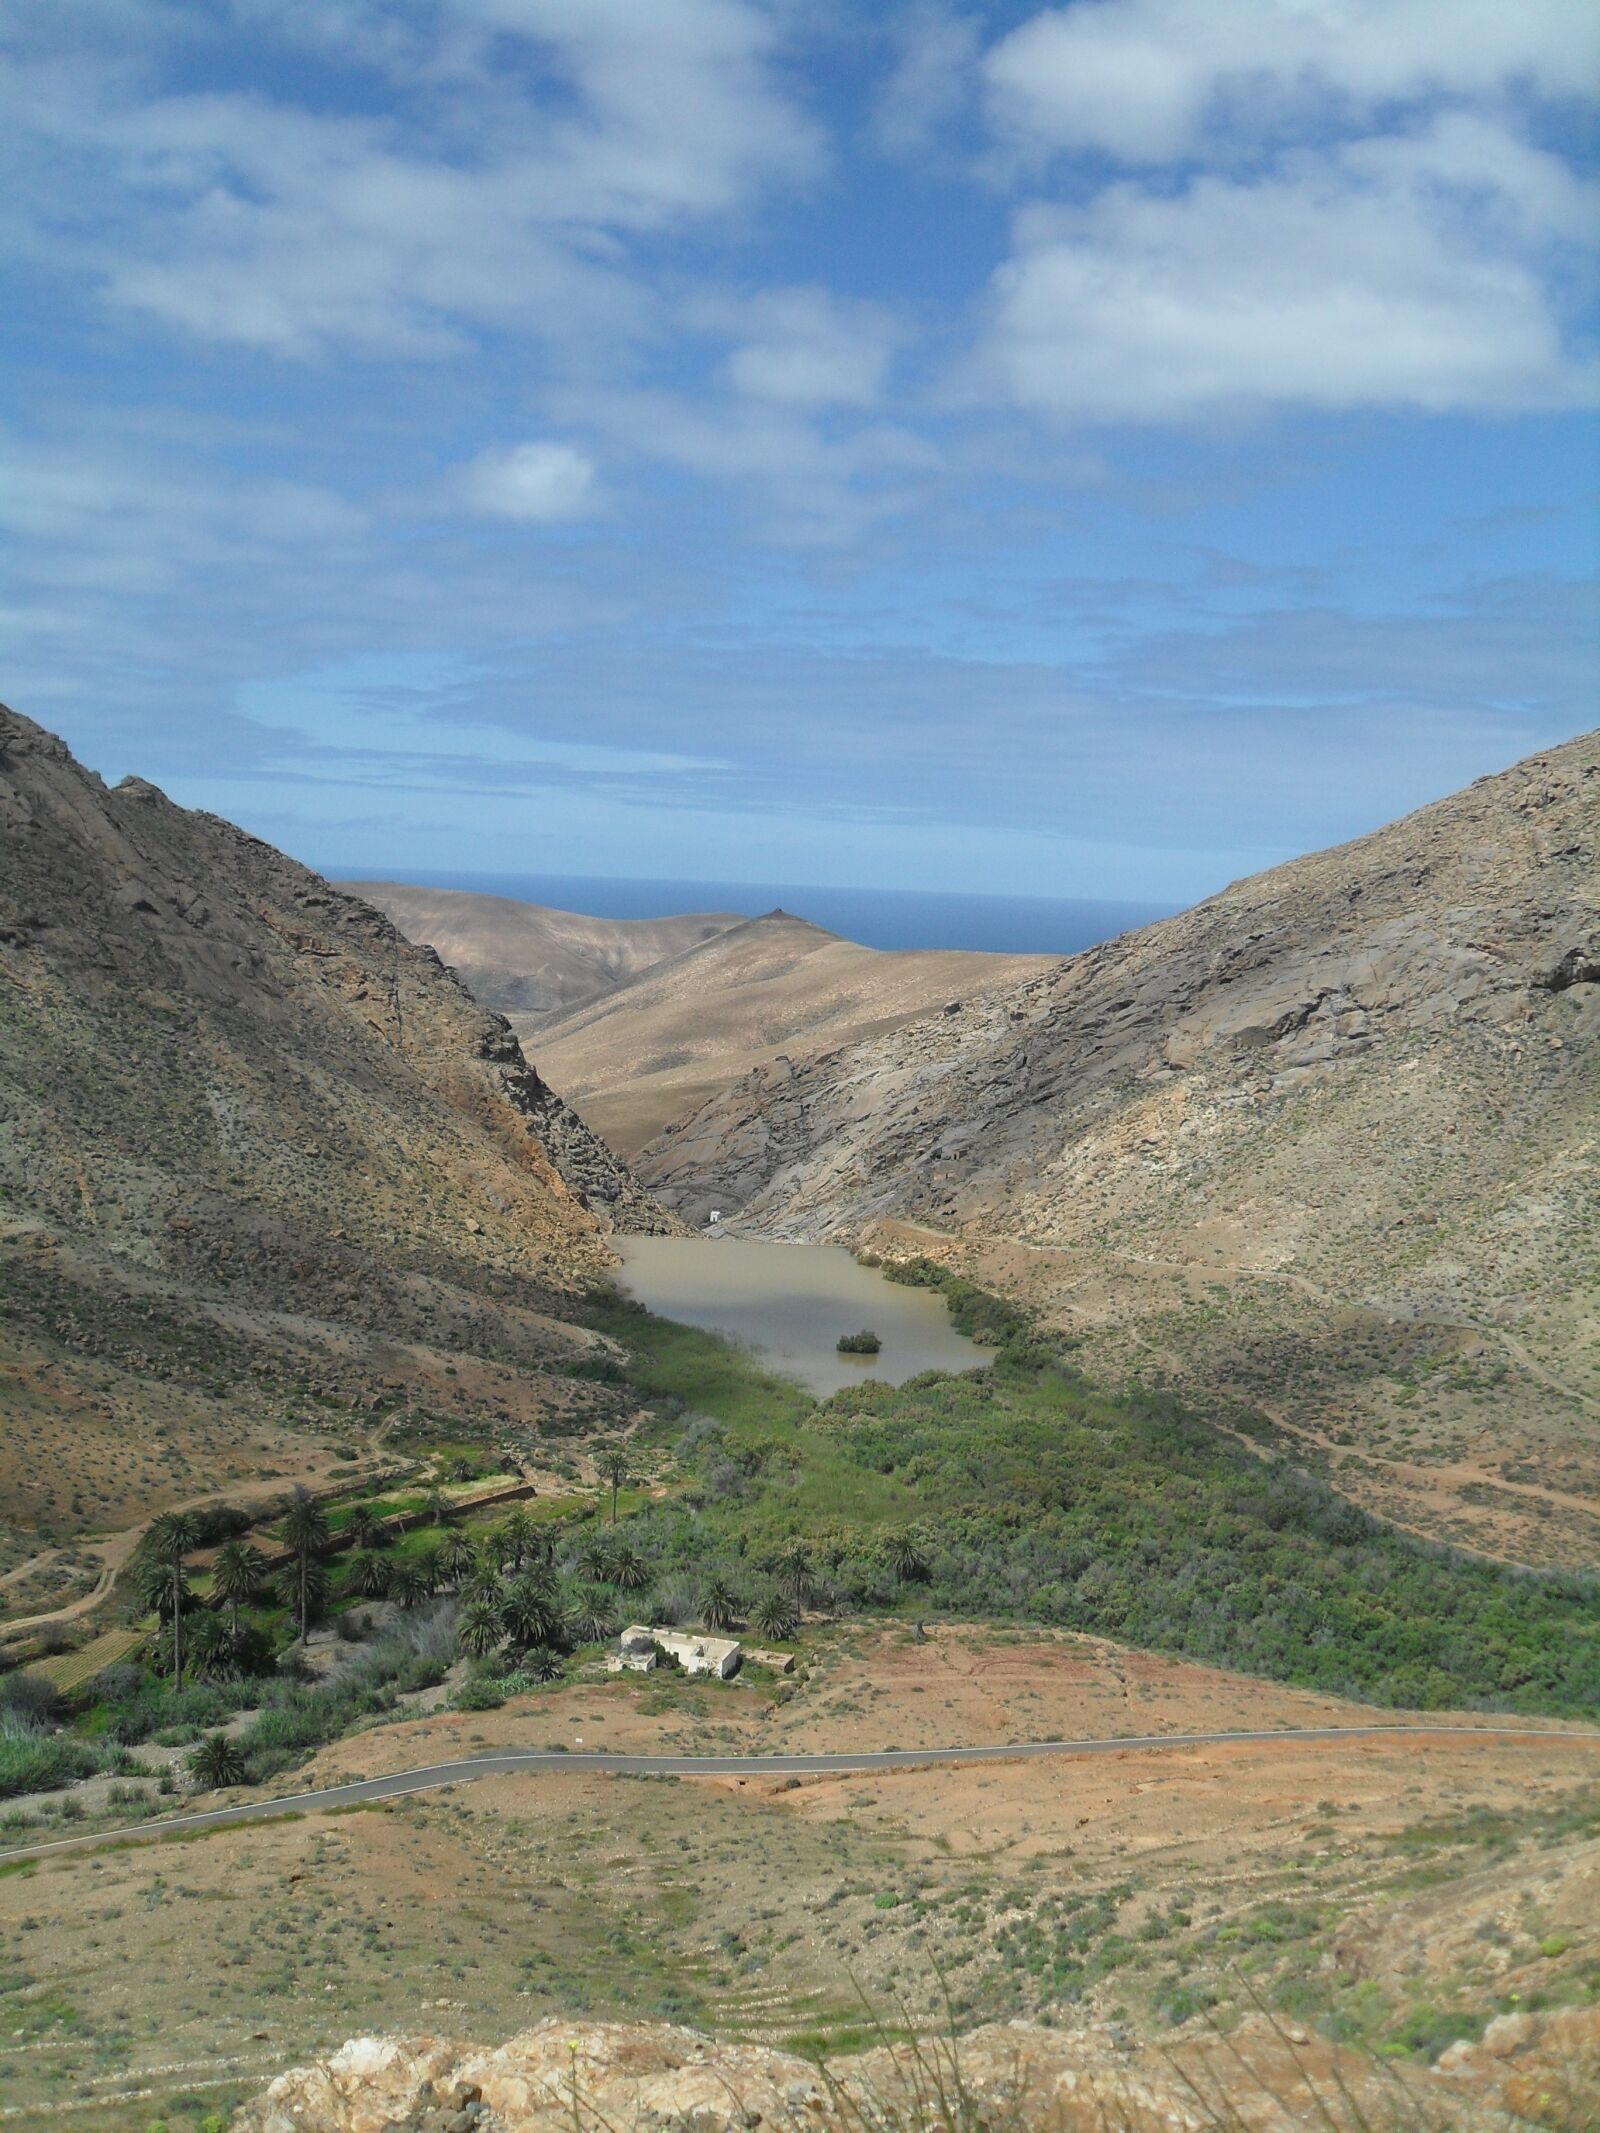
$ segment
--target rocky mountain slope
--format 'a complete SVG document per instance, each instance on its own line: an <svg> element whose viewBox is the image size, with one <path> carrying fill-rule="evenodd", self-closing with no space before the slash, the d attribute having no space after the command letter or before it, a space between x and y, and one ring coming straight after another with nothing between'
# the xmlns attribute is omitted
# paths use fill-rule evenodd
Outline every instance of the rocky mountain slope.
<svg viewBox="0 0 1600 2133"><path fill-rule="evenodd" d="M560 1371L592 1338L559 1322L566 1298L610 1263L606 1230L670 1221L526 1062L506 1022L475 1003L430 950L413 947L381 913L219 819L184 811L137 778L109 789L37 725L0 709L0 1384L8 1409L0 1463L0 1571L40 1531L59 1536L253 1472L260 1456L289 1462L352 1405L471 1414L484 1426L527 1426L585 1395Z"/></svg>
<svg viewBox="0 0 1600 2133"><path fill-rule="evenodd" d="M1512 2133L1512 2128L1594 2124L1578 2084L1600 2076L1600 2026L1591 2010L1501 2017L1481 2043L1455 2045L1437 2070L1384 2068L1264 2014L1249 2016L1231 2035L1191 2034L1170 2043L1134 2049L1113 2023L1067 2033L1020 2024L984 2027L951 2044L893 2044L824 2065L760 2044L718 2043L676 2025L551 2020L493 2049L436 2037L353 2039L328 2060L283 2075L234 2121L237 2133L568 2133L572 2128L669 2126L710 2133L802 2126L829 2133L890 2126L907 2133L985 2127L1001 2133L1048 2127L1055 2133L1225 2133L1232 2127L1279 2133L1314 2127L1337 2133L1401 2123L1431 2133Z"/></svg>
<svg viewBox="0 0 1600 2133"><path fill-rule="evenodd" d="M876 1035L961 1000L977 997L1054 966L1051 958L934 950L879 951L844 939L780 909L730 927L583 1006L537 1025L541 1064L552 1080L610 1144L627 1154L755 1067L780 1055L802 1057Z"/></svg>
<svg viewBox="0 0 1600 2133"><path fill-rule="evenodd" d="M339 885L383 911L410 941L431 946L458 975L475 998L509 1016L532 1019L566 1013L744 921L739 913L696 913L641 920L613 920L526 903L513 898L382 881L356 881Z"/></svg>
<svg viewBox="0 0 1600 2133"><path fill-rule="evenodd" d="M1540 1560L1591 1560L1600 1543L1600 1325L1600 735L1588 734L1352 843L1238 883L1188 912L1095 948L1026 982L820 1057L763 1064L641 1153L640 1176L692 1220L716 1204L766 1234L860 1240L963 1257L1078 1332L1097 1368L1237 1394L1270 1411L1310 1456L1331 1459L1355 1493L1426 1530Z"/></svg>

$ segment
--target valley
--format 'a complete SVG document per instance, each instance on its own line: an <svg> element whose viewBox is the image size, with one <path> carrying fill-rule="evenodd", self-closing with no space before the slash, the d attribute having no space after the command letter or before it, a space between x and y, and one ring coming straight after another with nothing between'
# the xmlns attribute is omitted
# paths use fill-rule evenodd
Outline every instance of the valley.
<svg viewBox="0 0 1600 2133"><path fill-rule="evenodd" d="M498 987L550 970L551 1002L504 1019L378 909L135 780L108 790L37 727L3 714L0 1052L11 1130L0 1152L0 1719L3 2122L86 2129L145 2106L184 2133L362 2027L494 2041L538 2017L689 2021L759 2046L838 2053L872 2041L873 2025L1032 2023L1044 2049L1202 2053L1211 2034L1265 2038L1271 2092L1289 2098L1284 2023L1358 2086L1384 2063L1423 2097L1452 2050L1466 2109L1499 2109L1488 2023L1539 2018L1516 2048L1547 2083L1596 2046L1597 1392L1593 1374L1592 742L1581 742L1341 854L1322 855L1069 961L866 951L784 915L625 922L416 904L410 917ZM628 1621L729 1631L795 1662L725 1682L606 1670ZM306 1797L501 1749L549 1760L399 1797ZM797 1759L789 1765L606 1772L576 1756ZM850 1769L827 1759L952 1749L980 1757ZM166 1568L151 1554L164 1512L198 1514ZM191 1657L181 1683L165 1594L177 1576ZM258 1567L225 1598L226 1547L256 1549ZM1075 1758L1003 1752L1060 1739L1106 1744ZM268 1811L248 1824L183 1820L240 1801Z"/></svg>
<svg viewBox="0 0 1600 2133"><path fill-rule="evenodd" d="M953 950L876 950L839 937L781 909L754 918L709 914L657 921L605 921L456 892L373 884L363 886L404 931L457 966L475 994L507 1016L520 1039L537 1049L542 1071L589 1125L625 1159L758 1065L812 1055L887 1031L1055 967L1056 958Z"/></svg>

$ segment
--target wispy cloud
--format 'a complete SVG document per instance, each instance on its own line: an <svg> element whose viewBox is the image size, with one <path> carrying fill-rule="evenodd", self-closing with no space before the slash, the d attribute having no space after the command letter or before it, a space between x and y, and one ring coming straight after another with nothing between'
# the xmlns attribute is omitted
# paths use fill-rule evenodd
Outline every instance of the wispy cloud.
<svg viewBox="0 0 1600 2133"><path fill-rule="evenodd" d="M766 839L792 872L813 837L833 880L873 870L1093 890L1116 865L1162 871L1163 896L1366 823L1593 716L1578 584L1593 567L1577 422L1592 402L1594 177L1574 116L1594 82L1594 27L1568 0L1460 0L1443 35L1433 0L1100 0L1018 16L999 0L919 0L875 13L747 0L76 0L13 0L0 27L0 232L16 415L0 439L8 691L112 769L141 768L329 848L320 825L388 823L395 867L449 835L566 838L590 865L738 871Z"/></svg>

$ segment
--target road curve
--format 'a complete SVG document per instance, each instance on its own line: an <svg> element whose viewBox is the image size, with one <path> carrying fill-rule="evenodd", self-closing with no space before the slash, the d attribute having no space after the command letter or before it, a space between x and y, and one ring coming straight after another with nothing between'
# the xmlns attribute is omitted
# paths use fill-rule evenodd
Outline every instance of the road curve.
<svg viewBox="0 0 1600 2133"><path fill-rule="evenodd" d="M493 1776L540 1770L640 1777L802 1776L859 1773L917 1767L1265 1743L1295 1743L1397 1736L1492 1740L1579 1740L1600 1748L1600 1735L1533 1727L1481 1727L1413 1724L1369 1725L1167 1734L881 1751L704 1755L631 1754L563 1749L492 1750L467 1758L419 1766L383 1776L0 1851L0 1866L103 1845L155 1840L235 1823L293 1814L325 1812Z"/></svg>

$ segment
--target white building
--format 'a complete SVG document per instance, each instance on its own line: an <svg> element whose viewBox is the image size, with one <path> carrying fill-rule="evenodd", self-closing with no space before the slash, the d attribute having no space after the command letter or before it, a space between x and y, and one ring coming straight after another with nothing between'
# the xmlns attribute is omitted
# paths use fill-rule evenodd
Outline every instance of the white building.
<svg viewBox="0 0 1600 2133"><path fill-rule="evenodd" d="M612 1671L651 1671L663 1652L677 1662L687 1674L703 1674L729 1680L739 1669L743 1651L740 1642L696 1632L684 1632L652 1626L634 1625L621 1632L618 1652L608 1663Z"/></svg>

